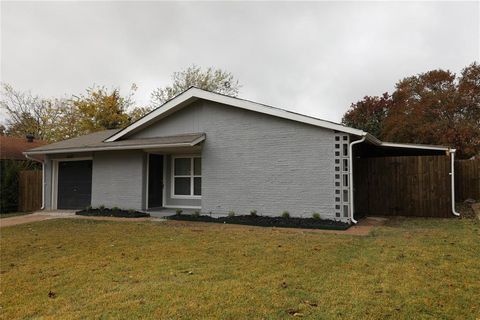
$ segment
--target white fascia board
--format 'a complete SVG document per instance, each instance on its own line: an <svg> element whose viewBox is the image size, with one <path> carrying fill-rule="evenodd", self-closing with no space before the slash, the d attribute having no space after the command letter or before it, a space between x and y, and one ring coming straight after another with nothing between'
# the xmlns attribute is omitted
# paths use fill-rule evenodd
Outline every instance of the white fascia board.
<svg viewBox="0 0 480 320"><path fill-rule="evenodd" d="M377 146L383 147L404 148L416 149L433 150L448 151L453 150L448 147L442 146L435 146L418 144L398 143L388 142L384 142L380 140L372 135L368 133L366 135L366 140Z"/></svg>
<svg viewBox="0 0 480 320"><path fill-rule="evenodd" d="M112 142L133 131L138 129L156 119L159 119L171 113L192 101L199 99L203 99L252 111L270 115L294 121L305 123L316 126L347 133L360 136L366 135L366 132L327 121L299 114L281 109L276 108L250 101L214 93L196 88L191 88L174 98L137 121L104 141L106 142Z"/></svg>
<svg viewBox="0 0 480 320"><path fill-rule="evenodd" d="M136 150L141 149L164 148L192 147L204 140L205 140L205 136L202 136L190 143L164 144L153 144L143 145L121 146L106 146L98 147L72 148L58 149L52 150L23 152L24 155L45 154L70 153L83 152L101 151L118 150Z"/></svg>
<svg viewBox="0 0 480 320"><path fill-rule="evenodd" d="M395 143L385 142L381 142L380 146L384 147L388 147L407 148L415 149L434 150L447 151L451 150L449 147L437 146L424 145L408 144Z"/></svg>

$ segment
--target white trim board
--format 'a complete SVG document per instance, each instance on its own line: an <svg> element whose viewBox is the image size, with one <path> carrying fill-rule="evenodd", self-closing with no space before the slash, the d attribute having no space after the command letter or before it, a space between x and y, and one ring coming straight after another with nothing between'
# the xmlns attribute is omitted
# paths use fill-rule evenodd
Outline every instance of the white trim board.
<svg viewBox="0 0 480 320"><path fill-rule="evenodd" d="M281 109L254 102L207 91L192 87L168 101L164 104L127 127L105 140L105 142L112 142L117 140L129 133L140 129L154 122L167 116L189 104L199 99L206 100L239 108L261 113L308 124L334 130L361 136L366 135L364 131L348 127L335 123Z"/></svg>

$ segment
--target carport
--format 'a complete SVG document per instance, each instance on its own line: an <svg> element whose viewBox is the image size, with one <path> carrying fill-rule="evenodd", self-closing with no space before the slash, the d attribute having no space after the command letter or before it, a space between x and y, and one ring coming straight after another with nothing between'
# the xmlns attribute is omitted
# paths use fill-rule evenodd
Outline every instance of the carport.
<svg viewBox="0 0 480 320"><path fill-rule="evenodd" d="M389 143L371 141L362 139L352 145L352 153L353 169L352 176L353 194L352 209L353 217L357 219L367 216L409 216L432 217L453 217L457 214L452 203L453 191L453 164L455 150L447 147L422 145Z"/></svg>

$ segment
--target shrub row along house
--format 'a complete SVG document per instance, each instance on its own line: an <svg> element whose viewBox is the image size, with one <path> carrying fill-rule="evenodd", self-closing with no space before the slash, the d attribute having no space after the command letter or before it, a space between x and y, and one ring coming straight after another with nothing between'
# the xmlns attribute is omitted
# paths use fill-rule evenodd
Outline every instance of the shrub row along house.
<svg viewBox="0 0 480 320"><path fill-rule="evenodd" d="M230 210L242 215L256 209L259 214L277 216L286 210L293 216L309 217L315 212L323 218L355 223L352 160L364 155L377 156L429 155L449 156L453 159L455 150L437 146L395 144L383 142L366 132L334 123L246 100L231 97L194 88L190 88L124 129L102 131L29 150L25 155L29 157L44 156L44 207L48 209L79 209L90 205L142 210L153 210L157 208L195 209L214 214L227 214ZM450 200L450 191L443 196ZM454 213L453 204L448 214Z"/></svg>

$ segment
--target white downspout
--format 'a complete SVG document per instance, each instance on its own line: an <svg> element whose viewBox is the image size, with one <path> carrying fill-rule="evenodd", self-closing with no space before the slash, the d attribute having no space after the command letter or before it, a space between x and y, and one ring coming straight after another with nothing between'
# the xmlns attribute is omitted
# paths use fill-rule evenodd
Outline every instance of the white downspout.
<svg viewBox="0 0 480 320"><path fill-rule="evenodd" d="M451 178L451 203L452 213L456 216L460 216L460 213L455 210L455 186L454 165L455 155L456 149L450 149L451 161L451 170L450 174Z"/></svg>
<svg viewBox="0 0 480 320"><path fill-rule="evenodd" d="M364 135L361 139L350 143L349 146L349 184L350 188L349 189L350 211L350 219L355 225L358 221L354 219L354 207L353 176L353 146L354 144L358 144L364 142L366 138Z"/></svg>
<svg viewBox="0 0 480 320"><path fill-rule="evenodd" d="M40 162L42 165L42 205L40 209L43 210L45 207L45 162L31 157L27 154L24 154L26 158L33 161Z"/></svg>

